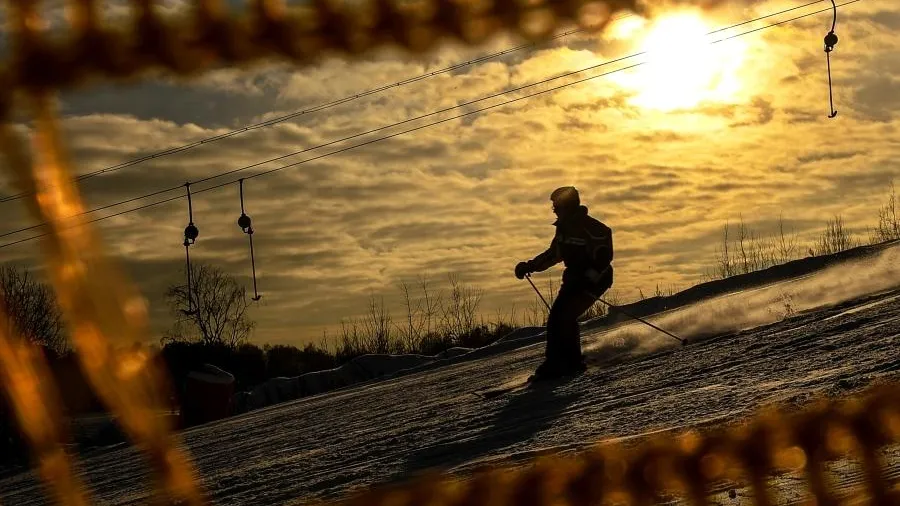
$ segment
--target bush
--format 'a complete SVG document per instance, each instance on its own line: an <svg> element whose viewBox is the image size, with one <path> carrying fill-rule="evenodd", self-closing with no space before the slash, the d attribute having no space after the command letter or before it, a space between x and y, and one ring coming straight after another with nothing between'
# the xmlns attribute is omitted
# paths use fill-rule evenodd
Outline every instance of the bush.
<svg viewBox="0 0 900 506"><path fill-rule="evenodd" d="M890 185L890 192L887 203L879 209L878 218L878 223L872 232L870 241L874 243L885 242L900 239L900 217L896 208L896 198L893 180Z"/></svg>

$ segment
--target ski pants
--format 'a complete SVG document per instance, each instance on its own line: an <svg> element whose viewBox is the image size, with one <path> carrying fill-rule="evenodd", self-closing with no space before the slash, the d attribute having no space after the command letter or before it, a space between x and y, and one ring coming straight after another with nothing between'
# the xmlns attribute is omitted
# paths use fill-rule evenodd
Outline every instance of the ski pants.
<svg viewBox="0 0 900 506"><path fill-rule="evenodd" d="M578 364L582 358L578 318L594 304L612 285L611 275L596 285L582 285L563 282L559 292L550 310L547 322L545 358L548 363Z"/></svg>

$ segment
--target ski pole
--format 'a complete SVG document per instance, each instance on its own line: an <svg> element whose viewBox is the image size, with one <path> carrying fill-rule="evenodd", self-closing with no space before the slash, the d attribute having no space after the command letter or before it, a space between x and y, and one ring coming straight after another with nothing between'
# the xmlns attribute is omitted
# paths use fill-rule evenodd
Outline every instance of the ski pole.
<svg viewBox="0 0 900 506"><path fill-rule="evenodd" d="M598 297L594 297L599 301L611 308L615 309L626 316L645 324L681 342L682 346L687 345L687 340L680 338L669 332L635 315L633 315L623 310L617 308L608 302ZM526 274L526 278L544 303L550 309L549 305L546 301L543 296L531 280L530 274Z"/></svg>
<svg viewBox="0 0 900 506"><path fill-rule="evenodd" d="M616 310L620 312L626 316L632 318L653 328L681 342L682 346L687 345L687 340L680 338L669 332L635 315L630 314L623 310L616 308ZM605 304L611 308L615 307L601 298L596 299Z"/></svg>
<svg viewBox="0 0 900 506"><path fill-rule="evenodd" d="M535 285L531 280L530 274L526 274L525 276L528 281L544 303L548 310L551 310L550 306L544 298L540 291L539 291Z"/></svg>

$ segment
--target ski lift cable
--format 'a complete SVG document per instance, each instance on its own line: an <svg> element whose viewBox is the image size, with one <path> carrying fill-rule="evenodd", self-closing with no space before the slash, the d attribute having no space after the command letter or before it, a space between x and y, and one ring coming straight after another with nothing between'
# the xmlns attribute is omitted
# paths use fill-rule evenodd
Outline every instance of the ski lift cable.
<svg viewBox="0 0 900 506"><path fill-rule="evenodd" d="M638 67L648 62L641 62L577 80L495 104L384 136L366 141L276 168L246 176L240 179L250 179L294 167L364 146L396 137L517 102L591 80ZM733 39L766 29L775 27L830 10L833 8L829 8L808 13L719 39L709 43L714 44ZM72 225L76 226L96 222L149 208L180 199L180 195L145 204L140 206ZM167 189L87 211L73 217L91 213L98 210L115 206L167 192L182 187L178 187ZM202 182L258 166L267 161L244 167L198 180L191 184ZM36 239L48 235L44 233L0 245L0 249ZM214 190L235 183L238 179L210 186L193 192L196 194ZM47 225L44 223L0 235L1 237ZM611 63L605 62L585 69L571 72L563 75L570 75ZM849 0L840 4L836 4L834 8L846 6L864 0ZM333 144L366 134L359 134L326 144ZM380 127L377 131L411 121L406 120L386 127ZM619 61L642 54L644 52L614 60ZM486 98L492 98L501 94L509 93L517 90L509 90ZM533 86L549 80L521 87ZM764 17L769 17L779 14L775 13ZM301 153L316 147L295 153ZM462 105L474 103L473 101ZM746 24L752 20L740 24Z"/></svg>
<svg viewBox="0 0 900 506"><path fill-rule="evenodd" d="M78 182L101 175L110 173L148 161L186 151L197 147L284 122L300 116L328 109L385 91L421 81L459 69L540 45L548 45L552 42L586 30L588 28L576 28L553 36L545 40L511 47L466 61L456 63L443 68L398 81L390 84L386 84L304 109L264 121L238 128L227 132L149 154L77 176L73 179ZM33 194L33 192L21 192L16 194L0 198L0 204L20 199ZM622 19L636 15L632 12L612 18L613 20Z"/></svg>
<svg viewBox="0 0 900 506"><path fill-rule="evenodd" d="M499 92L393 123L341 138L261 161L245 166L212 175L193 181L192 184L198 184L254 168L311 151L336 144L419 120L504 95L609 65L648 53L643 51L607 61L584 68L567 72L538 81L505 90ZM174 191L180 189L182 185L178 185L91 209L69 217L71 219ZM816 4L825 0L814 0L805 4L785 9L766 15L714 30L706 34L707 36ZM48 223L40 223L0 234L0 238L5 237L45 226ZM168 202L174 199L159 200L159 204ZM807 15L817 14L824 11L816 11ZM141 206L133 209L138 210L145 208ZM800 18L794 18L787 21L792 21ZM768 25L762 29L775 25Z"/></svg>

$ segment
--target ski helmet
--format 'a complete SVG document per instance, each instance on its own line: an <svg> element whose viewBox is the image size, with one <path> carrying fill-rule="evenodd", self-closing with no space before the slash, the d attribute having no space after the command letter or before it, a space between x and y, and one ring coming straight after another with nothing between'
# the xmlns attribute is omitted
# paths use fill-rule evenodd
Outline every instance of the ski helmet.
<svg viewBox="0 0 900 506"><path fill-rule="evenodd" d="M580 198L577 189L573 186L566 186L555 189L551 194L550 199L556 208L572 208L580 205Z"/></svg>

